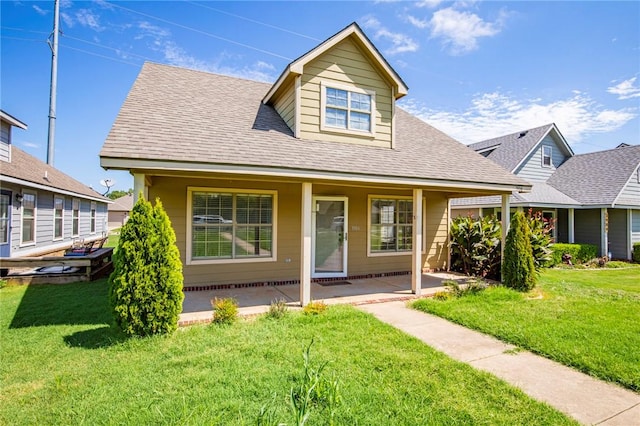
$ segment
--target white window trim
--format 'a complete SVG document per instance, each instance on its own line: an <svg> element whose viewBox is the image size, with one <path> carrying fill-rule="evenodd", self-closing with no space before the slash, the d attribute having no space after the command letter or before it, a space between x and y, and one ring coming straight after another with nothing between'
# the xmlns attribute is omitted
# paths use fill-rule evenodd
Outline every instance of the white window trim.
<svg viewBox="0 0 640 426"><path fill-rule="evenodd" d="M73 237L77 237L82 233L80 232L81 226L81 219L80 221L81 213L81 200L78 198L72 198L71 209L71 236ZM74 215L74 202L78 201L78 232L74 233L73 229Z"/></svg>
<svg viewBox="0 0 640 426"><path fill-rule="evenodd" d="M53 241L59 241L64 239L64 221L65 205L66 201L65 197L54 195L53 212ZM60 237L56 237L55 234L56 214L55 216L56 210L56 200L62 200L62 209L61 222L62 220L61 227L62 234Z"/></svg>
<svg viewBox="0 0 640 426"><path fill-rule="evenodd" d="M186 265L224 264L249 263L277 262L277 222L278 190L263 190L247 188L221 188L199 187L187 187L186 224ZM273 199L272 224L272 244L271 257L240 258L238 259L192 259L192 220L189 219L192 217L192 197L194 192L211 192L230 193L235 194L239 193L252 194L265 194L272 195Z"/></svg>
<svg viewBox="0 0 640 426"><path fill-rule="evenodd" d="M90 207L89 216L90 222L90 234L94 236L97 232L97 203L94 201L92 201ZM92 225L93 227L93 231L91 231L91 230ZM93 212L93 216L91 216L92 211Z"/></svg>
<svg viewBox="0 0 640 426"><path fill-rule="evenodd" d="M359 87L324 81L320 81L321 98L320 113L320 130L326 132L352 135L356 136L374 138L376 129L376 91L365 89ZM327 103L326 102L326 88L331 88L368 95L371 97L371 101L370 122L371 126L370 131L357 130L351 129L344 129L325 125ZM349 119L347 116L347 127L349 124ZM349 112L350 108L348 105L347 109Z"/></svg>
<svg viewBox="0 0 640 426"><path fill-rule="evenodd" d="M543 145L542 148L542 160L541 158L542 163L542 167L547 168L551 168L553 165L553 157L552 159L553 154L553 150L551 146ZM548 148L549 153L548 158L549 156L549 163L550 164L546 165L544 160L547 155L545 155L545 150L547 150Z"/></svg>
<svg viewBox="0 0 640 426"><path fill-rule="evenodd" d="M34 195L34 212L33 217L34 225L34 230L33 241L25 242L23 240L24 214L24 206L22 202L20 208L20 247L27 247L36 245L37 241L37 207L38 197L36 191L22 190L22 194L30 194Z"/></svg>
<svg viewBox="0 0 640 426"><path fill-rule="evenodd" d="M542 216L546 213L550 213L552 217L553 224L553 228L551 234L551 236L555 242L557 238L557 209L553 209L555 210L542 210Z"/></svg>
<svg viewBox="0 0 640 426"><path fill-rule="evenodd" d="M372 227L371 220L371 211L372 199L401 200L413 200L413 196L382 195L369 194L367 201L367 257L377 257L400 256L412 256L414 250L405 251L383 252L371 252L371 231ZM422 201L423 212L422 219L422 248L421 253L426 255L426 198L423 196Z"/></svg>

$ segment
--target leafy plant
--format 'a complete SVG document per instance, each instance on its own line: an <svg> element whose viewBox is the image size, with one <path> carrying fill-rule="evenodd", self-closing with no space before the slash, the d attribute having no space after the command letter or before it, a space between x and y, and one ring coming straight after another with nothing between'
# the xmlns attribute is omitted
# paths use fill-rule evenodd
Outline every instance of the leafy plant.
<svg viewBox="0 0 640 426"><path fill-rule="evenodd" d="M228 325L232 324L237 320L238 310L238 305L236 300L232 298L219 298L215 297L211 302L213 309L213 316L212 320L214 324Z"/></svg>
<svg viewBox="0 0 640 426"><path fill-rule="evenodd" d="M472 294L475 294L480 292L487 288L488 286L484 281L480 280L470 280L462 284L461 284L454 280L447 280L443 282L443 284L451 295L457 298Z"/></svg>
<svg viewBox="0 0 640 426"><path fill-rule="evenodd" d="M326 310L328 306L322 301L311 301L311 302L304 306L303 311L304 314L309 315L318 315L322 313Z"/></svg>
<svg viewBox="0 0 640 426"><path fill-rule="evenodd" d="M492 216L487 216L476 219L471 216L459 216L452 221L451 229L452 269L469 275L490 278L497 278L500 271L501 229L500 222Z"/></svg>
<svg viewBox="0 0 640 426"><path fill-rule="evenodd" d="M634 262L639 263L640 263L640 242L638 242L633 244L632 258Z"/></svg>
<svg viewBox="0 0 640 426"><path fill-rule="evenodd" d="M548 266L552 258L552 253L551 246L553 242L552 235L552 231L555 226L553 219L545 219L541 211L533 213L532 209L529 209L527 217L529 227L531 232L530 239L535 269L539 272L543 267Z"/></svg>
<svg viewBox="0 0 640 426"><path fill-rule="evenodd" d="M288 311L288 307L285 299L280 298L272 301L270 305L269 310L266 315L268 318L277 319L284 317Z"/></svg>
<svg viewBox="0 0 640 426"><path fill-rule="evenodd" d="M182 267L175 241L175 234L160 201L156 200L155 208L141 195L133 208L129 219L122 229L117 249L113 255L114 269L109 279L109 299L116 325L128 336L143 336L169 333L175 331L184 296L182 289L183 285Z"/></svg>
<svg viewBox="0 0 640 426"><path fill-rule="evenodd" d="M502 281L505 286L521 291L528 291L535 287L537 277L531 244L529 222L522 212L515 212L511 221L511 225L506 240L504 255L504 259L502 263Z"/></svg>

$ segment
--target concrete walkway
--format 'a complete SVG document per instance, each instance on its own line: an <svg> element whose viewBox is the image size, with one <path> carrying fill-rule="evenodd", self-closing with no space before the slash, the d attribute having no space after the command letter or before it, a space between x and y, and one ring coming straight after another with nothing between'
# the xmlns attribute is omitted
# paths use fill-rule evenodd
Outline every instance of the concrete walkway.
<svg viewBox="0 0 640 426"><path fill-rule="evenodd" d="M358 306L361 310L371 313L379 319L421 340L430 346L457 360L467 363L476 368L490 373L519 388L533 398L546 403L569 416L584 424L633 426L640 425L640 395L615 385L598 380L572 369L526 351L515 350L515 346L504 343L494 338L458 325L438 317L420 312L406 307L406 302L396 301Z"/></svg>

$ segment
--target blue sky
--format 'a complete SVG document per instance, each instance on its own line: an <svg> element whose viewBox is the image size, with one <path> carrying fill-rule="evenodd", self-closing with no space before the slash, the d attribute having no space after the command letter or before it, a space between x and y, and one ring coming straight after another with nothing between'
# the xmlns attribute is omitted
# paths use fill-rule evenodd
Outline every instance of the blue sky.
<svg viewBox="0 0 640 426"><path fill-rule="evenodd" d="M356 20L409 86L409 93L399 105L462 142L469 143L555 122L576 153L613 148L622 142L640 144L640 2L517 2L435 1L321 2L101 1L93 2L62 0L59 63L55 166L86 184L103 191L98 181L107 177L116 181L115 190L133 187L129 173L105 171L99 166L99 152L119 109L145 60L253 79L272 83L290 61ZM51 54L46 41L52 29L54 1L1 1L1 108L29 125L28 131L14 130L14 144L40 159L46 160L50 65Z"/></svg>

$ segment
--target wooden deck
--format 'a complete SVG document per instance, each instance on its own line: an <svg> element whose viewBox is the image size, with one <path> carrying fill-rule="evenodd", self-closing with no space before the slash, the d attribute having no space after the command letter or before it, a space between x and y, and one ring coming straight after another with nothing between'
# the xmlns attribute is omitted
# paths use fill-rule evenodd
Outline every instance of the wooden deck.
<svg viewBox="0 0 640 426"><path fill-rule="evenodd" d="M56 284L75 282L88 282L110 273L113 268L112 257L114 248L100 248L91 253L80 256L53 256L10 258L0 258L0 268L9 270L8 275L3 278L11 284L41 284L45 283ZM70 273L40 273L32 270L41 267L76 267L78 271Z"/></svg>

